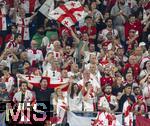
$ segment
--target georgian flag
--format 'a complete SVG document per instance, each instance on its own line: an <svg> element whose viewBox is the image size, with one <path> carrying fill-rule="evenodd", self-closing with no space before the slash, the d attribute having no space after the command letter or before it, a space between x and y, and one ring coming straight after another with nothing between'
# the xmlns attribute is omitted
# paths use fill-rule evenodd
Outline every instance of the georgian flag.
<svg viewBox="0 0 150 126"><path fill-rule="evenodd" d="M67 2L63 5L61 5L51 12L49 14L49 18L51 18L55 20L56 20L64 25L64 26L69 27L73 25L77 22L83 18L84 18L85 13L84 10L83 6L81 6L80 2L76 1L78 2L72 1L68 1L70 2Z"/></svg>
<svg viewBox="0 0 150 126"><path fill-rule="evenodd" d="M39 11L46 17L48 17L49 12L53 11L54 9L54 0L46 0L42 6L40 7Z"/></svg>
<svg viewBox="0 0 150 126"><path fill-rule="evenodd" d="M123 112L122 112L124 115L124 126L133 126L133 113L131 111L131 105L130 105L128 100L126 100L123 106Z"/></svg>
<svg viewBox="0 0 150 126"><path fill-rule="evenodd" d="M113 114L105 112L99 112L98 111L97 116L92 122L91 125L94 126L121 126L121 125L117 120L116 116Z"/></svg>
<svg viewBox="0 0 150 126"><path fill-rule="evenodd" d="M86 117L88 116L76 114L78 112L73 113L75 112L68 111L67 114L67 120L69 124L69 126L122 126L122 114L116 115L112 115L115 116L116 119L112 122L112 125L109 125L109 121L107 117L107 115L111 115L110 114L102 112L98 112L96 117L93 115ZM91 114L93 113L91 112L90 112Z"/></svg>
<svg viewBox="0 0 150 126"><path fill-rule="evenodd" d="M25 80L31 84L36 87L40 87L40 82L41 78L43 78L47 79L49 84L48 85L49 88L54 88L59 86L63 84L66 84L67 82L67 81L60 79L62 78L58 79L53 79L49 77L45 77L39 76L29 75L19 74L16 76L20 76ZM19 82L21 81L18 77L18 88L19 86Z"/></svg>

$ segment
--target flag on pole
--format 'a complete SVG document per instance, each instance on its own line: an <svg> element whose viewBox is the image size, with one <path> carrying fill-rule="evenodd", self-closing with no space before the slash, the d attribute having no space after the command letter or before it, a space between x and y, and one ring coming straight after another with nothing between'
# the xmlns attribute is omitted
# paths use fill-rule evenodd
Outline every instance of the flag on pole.
<svg viewBox="0 0 150 126"><path fill-rule="evenodd" d="M42 6L41 6L39 10L44 16L48 18L49 11L50 12L54 10L54 0L46 0Z"/></svg>
<svg viewBox="0 0 150 126"><path fill-rule="evenodd" d="M74 1L71 1L67 2L63 5L61 5L51 12L49 14L49 18L51 18L55 20L56 20L64 25L64 26L69 27L73 25L77 22L83 18L84 18L85 12L84 13L84 8L85 7L81 6L80 2L76 1L78 2Z"/></svg>

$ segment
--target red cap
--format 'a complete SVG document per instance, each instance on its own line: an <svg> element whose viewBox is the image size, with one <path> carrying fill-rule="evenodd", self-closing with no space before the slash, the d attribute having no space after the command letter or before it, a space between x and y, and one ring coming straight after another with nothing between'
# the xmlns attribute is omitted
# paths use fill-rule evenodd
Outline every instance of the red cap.
<svg viewBox="0 0 150 126"><path fill-rule="evenodd" d="M140 96L137 96L138 101L139 100L143 100L144 99L142 95L138 95Z"/></svg>
<svg viewBox="0 0 150 126"><path fill-rule="evenodd" d="M108 46L111 42L112 41L107 40L102 42L102 46Z"/></svg>

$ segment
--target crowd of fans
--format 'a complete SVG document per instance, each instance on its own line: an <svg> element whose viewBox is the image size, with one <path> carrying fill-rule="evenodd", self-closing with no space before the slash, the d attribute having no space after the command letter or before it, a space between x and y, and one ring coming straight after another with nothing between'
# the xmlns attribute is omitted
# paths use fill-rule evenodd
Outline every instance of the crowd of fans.
<svg viewBox="0 0 150 126"><path fill-rule="evenodd" d="M84 111L88 112L99 111L106 111L111 113L122 112L125 101L128 100L132 106L131 110L136 115L142 115L150 110L150 2L145 0L79 0L84 7L86 14L85 18L70 28L67 28L55 20L50 20L39 12L38 8L43 4L45 0L39 0L34 6L33 11L28 11L24 0L0 0L0 77L0 100L3 104L6 101L13 101L14 103L31 101L29 102L44 102L54 111L52 114L57 115L59 111L59 106L65 106L70 111ZM35 87L19 76L19 74L42 76L40 83L40 88ZM55 89L48 88L48 81L47 77L54 79L61 79L64 81L68 82ZM55 0L55 8L64 3L68 0ZM17 86L18 78L22 79L19 92ZM67 92L61 90L68 86ZM31 2L28 6L33 6Z"/></svg>

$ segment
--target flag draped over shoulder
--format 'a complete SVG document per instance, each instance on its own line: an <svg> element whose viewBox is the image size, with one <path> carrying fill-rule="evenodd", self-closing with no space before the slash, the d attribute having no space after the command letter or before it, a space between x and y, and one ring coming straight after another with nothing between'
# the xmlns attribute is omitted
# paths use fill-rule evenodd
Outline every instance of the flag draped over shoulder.
<svg viewBox="0 0 150 126"><path fill-rule="evenodd" d="M150 126L150 119L148 119L142 116L136 116L136 126Z"/></svg>
<svg viewBox="0 0 150 126"><path fill-rule="evenodd" d="M54 0L46 0L42 6L41 6L39 10L42 14L48 18L49 11L50 12L54 10Z"/></svg>
<svg viewBox="0 0 150 126"><path fill-rule="evenodd" d="M83 18L84 18L85 13L84 10L83 6L81 6L80 2L76 1L78 2L74 1L71 1L67 2L65 4L61 5L51 12L49 14L49 18L55 19L56 20L64 25L64 26L69 27L75 24L75 23Z"/></svg>

